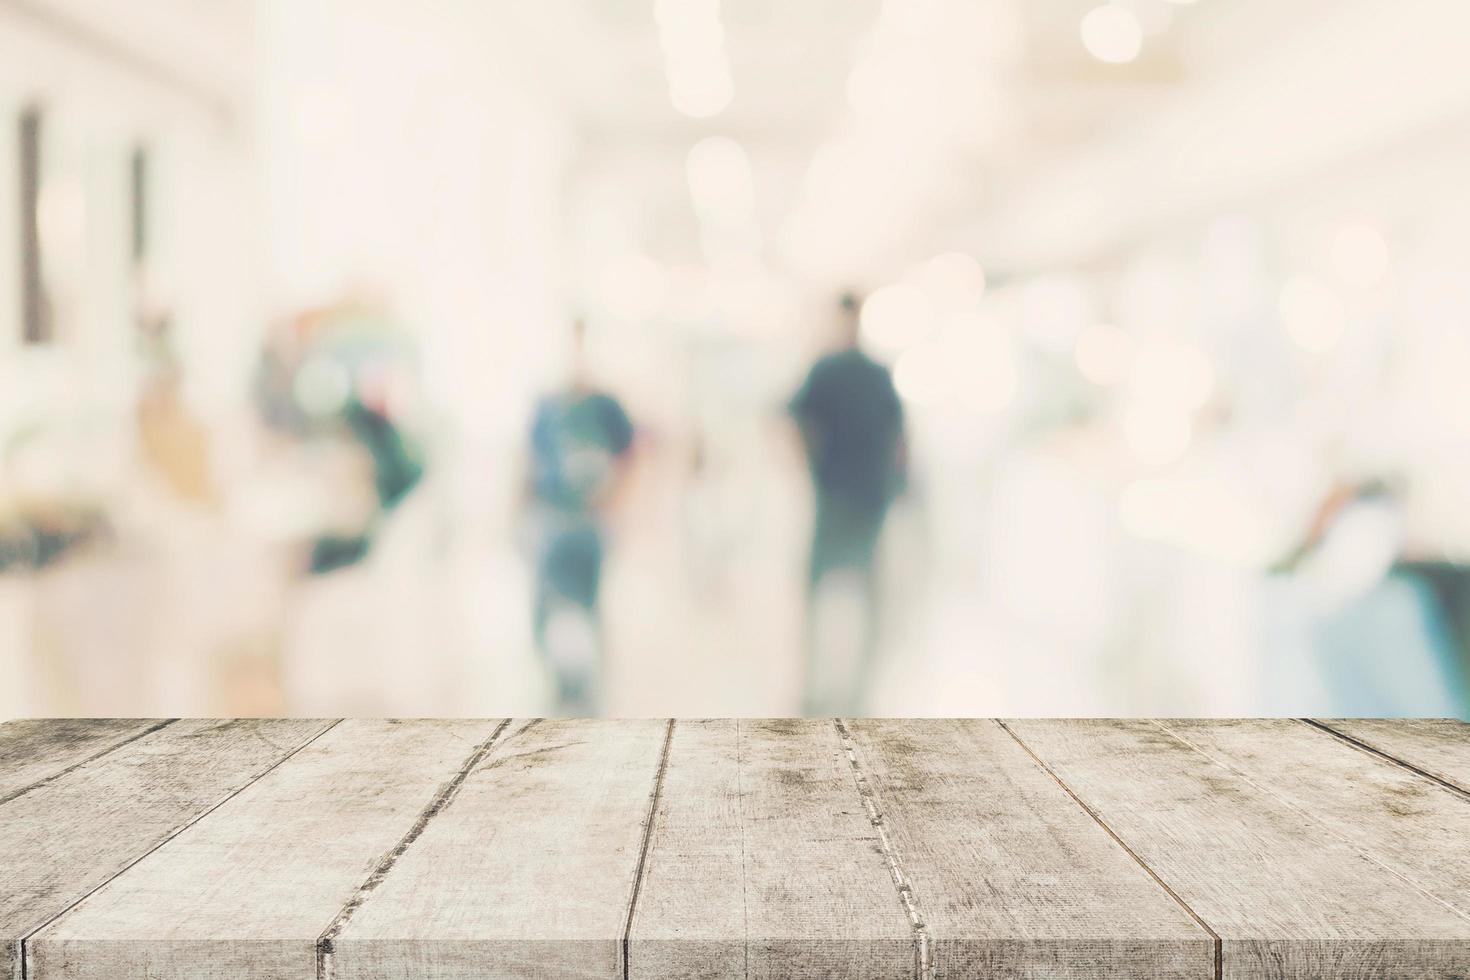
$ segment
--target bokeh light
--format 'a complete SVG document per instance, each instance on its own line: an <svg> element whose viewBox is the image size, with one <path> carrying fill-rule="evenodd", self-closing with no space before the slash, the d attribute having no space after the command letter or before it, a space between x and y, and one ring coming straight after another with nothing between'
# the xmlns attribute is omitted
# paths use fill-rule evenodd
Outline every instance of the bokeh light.
<svg viewBox="0 0 1470 980"><path fill-rule="evenodd" d="M1304 350L1316 354L1328 353L1342 340L1346 327L1346 310L1342 299L1328 284L1310 276L1295 276L1282 286L1278 307L1280 318L1290 339Z"/></svg>
<svg viewBox="0 0 1470 980"><path fill-rule="evenodd" d="M1143 40L1143 27L1137 15L1125 5L1113 2L1094 8L1084 15L1080 25L1081 39L1088 52L1101 61L1112 64L1123 64L1135 60L1141 51Z"/></svg>

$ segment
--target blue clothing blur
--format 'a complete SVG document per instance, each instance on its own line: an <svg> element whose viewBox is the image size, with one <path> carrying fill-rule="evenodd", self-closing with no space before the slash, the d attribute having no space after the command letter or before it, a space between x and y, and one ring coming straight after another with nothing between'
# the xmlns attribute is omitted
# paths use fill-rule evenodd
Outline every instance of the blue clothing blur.
<svg viewBox="0 0 1470 980"><path fill-rule="evenodd" d="M888 370L856 349L845 349L819 359L790 403L790 410L805 438L813 481L820 497L841 499L853 507L881 513L900 488L902 475L899 454L903 425L903 410Z"/></svg>
<svg viewBox="0 0 1470 980"><path fill-rule="evenodd" d="M877 545L890 503L902 488L903 411L889 371L856 349L850 348L819 358L788 406L802 434L814 488L815 513L809 569L804 712L809 715L857 713L860 709L877 651L880 599L875 561ZM819 635L819 618L831 626L830 617L818 616L819 604L841 600L841 592L856 589L855 602L839 602L835 608L857 609L860 622L854 623L857 648L838 672L823 663L841 654Z"/></svg>
<svg viewBox="0 0 1470 980"><path fill-rule="evenodd" d="M631 445L633 430L630 420L618 401L605 393L589 392L548 396L538 404L533 420L531 438L532 464L532 491L538 502L564 512L588 512L609 483L615 462Z"/></svg>
<svg viewBox="0 0 1470 980"><path fill-rule="evenodd" d="M1285 575L1267 578L1265 593L1266 660L1263 665L1263 702L1266 714L1393 717L1402 716L1468 716L1470 697L1459 648L1445 608L1428 582L1412 569L1397 568L1363 594L1339 606L1316 610L1308 589Z"/></svg>
<svg viewBox="0 0 1470 980"><path fill-rule="evenodd" d="M611 395L595 392L571 392L546 397L536 407L531 430L531 492L535 502L531 517L537 540L533 626L536 642L552 669L559 711L583 714L596 713L601 652L598 600L604 544L597 507L611 485L618 459L632 447L633 426L622 406ZM580 625L570 634L552 627L558 616L569 614Z"/></svg>

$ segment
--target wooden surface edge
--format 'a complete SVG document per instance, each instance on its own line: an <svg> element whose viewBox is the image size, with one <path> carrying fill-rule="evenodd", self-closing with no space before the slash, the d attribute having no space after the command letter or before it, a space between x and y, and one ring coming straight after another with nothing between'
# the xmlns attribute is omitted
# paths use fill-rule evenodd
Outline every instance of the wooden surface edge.
<svg viewBox="0 0 1470 980"><path fill-rule="evenodd" d="M342 719L301 719L320 722L316 727L267 765L263 766L227 793L171 828L163 837L116 869L103 880L72 901L64 908L17 936L5 938L9 945L13 976L18 980L41 977L42 971L32 967L32 940L48 929L59 923L90 899L121 878L185 831L194 826L334 728ZM159 724L136 736L125 740L113 748L119 748L164 729L167 724ZM110 755L110 751L99 754L98 759ZM180 719L169 719L170 724Z"/></svg>
<svg viewBox="0 0 1470 980"><path fill-rule="evenodd" d="M1459 978L1470 959L1470 938L1446 932L1415 937L1252 935L1206 922L1182 896L1199 887L1146 863L1147 844L1110 825L1107 800L1089 800L1087 788L1063 780L1068 760L1030 743L1009 726L1045 725L1047 719L965 719L976 724L995 724L1020 746L1102 831L1108 833L1212 938L1101 936L944 935L936 933L925 914L926 880L917 880L890 836L905 817L891 796L909 789L888 789L872 770L848 720L817 719L832 731L851 769L852 804L872 826L893 881L893 902L910 919L912 975L918 980L956 974L1086 977L1149 976L1149 956L1159 955L1176 970L1157 975L1265 980L1280 975L1287 964L1311 964L1333 976L1370 976L1387 964L1411 964L1427 978ZM437 963L471 972L483 961L544 965L608 963L619 980L651 975L637 961L734 964L743 958L749 976L752 948L762 948L761 964L802 961L801 951L829 946L828 963L888 962L903 954L896 938L857 935L802 938L731 934L692 941L666 935L640 939L634 928L679 725L701 719L665 719L662 747L647 795L617 936L548 933L546 938L397 938L390 932L354 939L359 953L391 950L406 965L415 962L414 950ZM209 963L229 965L236 975L330 979L332 945L362 900L393 875L397 861L454 801L461 786L487 761L511 723L507 718L466 756L457 773L443 783L391 849L372 863L362 884L317 938L188 939L174 943L181 951L193 945ZM87 975L67 971L71 947L116 946L113 961L127 967L118 977L151 975L151 944L145 940L67 939L33 951L31 941L186 830L200 822L339 724L329 720L246 782L178 826L163 839L25 936L0 936L0 975L19 980L49 980ZM1423 779L1470 800L1470 790L1441 773L1434 759L1386 747L1386 741L1356 734L1339 719L1277 719L1363 760L1363 766L1399 766L1400 780ZM1202 786L1243 781L1327 831L1332 828L1309 808L1286 801L1264 780L1218 749L1199 744L1172 719L1118 720L1119 724L1149 725L1231 776L1208 771L1197 781ZM17 799L170 724L172 719L131 735L25 788ZM1373 851L1334 832L1363 856L1383 867ZM1199 973L1203 950L1210 949L1214 969ZM708 976L740 975L722 967Z"/></svg>

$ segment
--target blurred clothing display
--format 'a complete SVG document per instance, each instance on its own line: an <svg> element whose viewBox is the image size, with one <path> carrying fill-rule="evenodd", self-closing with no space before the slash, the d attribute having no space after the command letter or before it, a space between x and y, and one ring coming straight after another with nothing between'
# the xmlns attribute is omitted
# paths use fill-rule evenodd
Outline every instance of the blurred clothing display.
<svg viewBox="0 0 1470 980"><path fill-rule="evenodd" d="M1470 567L1443 560L1400 561L1396 567L1397 573L1422 584L1432 595L1448 651L1453 658L1445 670L1451 680L1449 690L1458 694L1461 714L1470 714Z"/></svg>
<svg viewBox="0 0 1470 980"><path fill-rule="evenodd" d="M1346 716L1396 717L1419 714L1441 717L1470 713L1458 649L1429 584L1396 571L1380 581L1365 595L1345 607L1323 617L1315 627L1315 638L1330 705Z"/></svg>
<svg viewBox="0 0 1470 980"><path fill-rule="evenodd" d="M413 350L392 318L368 305L349 299L331 307L308 311L287 322L268 337L255 378L255 393L262 424L289 444L304 448L321 442L352 446L364 456L375 505L353 526L320 527L310 545L306 568L316 575L357 564L366 557L383 520L424 477L424 452L408 429L414 422L408 409L416 366Z"/></svg>
<svg viewBox="0 0 1470 980"><path fill-rule="evenodd" d="M169 491L181 498L202 505L218 505L219 497L209 458L209 432L189 411L180 398L177 377L165 376L154 380L140 400L138 414L140 446L149 464L165 483Z"/></svg>
<svg viewBox="0 0 1470 980"><path fill-rule="evenodd" d="M1441 564L1403 561L1404 539L1401 495L1383 480L1333 486L1315 515L1305 540L1276 571L1291 578L1273 589L1272 620L1276 633L1265 642L1274 662L1267 665L1268 686L1282 692L1277 702L1282 712L1298 711L1306 691L1314 691L1324 707L1348 716L1393 717L1421 713L1442 716L1470 714L1470 685L1467 681L1463 612L1456 590L1465 580L1465 569Z"/></svg>

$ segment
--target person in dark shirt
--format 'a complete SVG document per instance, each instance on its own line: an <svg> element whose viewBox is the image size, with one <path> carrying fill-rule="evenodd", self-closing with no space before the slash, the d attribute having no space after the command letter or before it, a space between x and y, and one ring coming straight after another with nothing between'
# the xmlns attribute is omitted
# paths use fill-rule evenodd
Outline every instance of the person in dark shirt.
<svg viewBox="0 0 1470 980"><path fill-rule="evenodd" d="M558 708L562 713L593 714L596 709L602 654L597 602L604 549L603 517L633 444L634 427L620 403L612 395L593 389L585 377L582 354L583 325L579 320L574 326L573 377L569 387L540 399L534 412L530 436L530 478L531 518L537 539L536 578L533 617L535 639L552 672L557 691Z"/></svg>
<svg viewBox="0 0 1470 980"><path fill-rule="evenodd" d="M876 649L878 588L873 558L889 506L903 485L905 448L903 410L888 369L858 348L858 300L847 294L841 300L842 333L841 348L818 359L788 407L801 434L815 493L815 516L809 569L807 678L804 710L810 715L857 710ZM816 680L821 668L813 626L816 602L829 578L840 571L859 586L864 613L861 644L855 664L845 680L835 684Z"/></svg>

